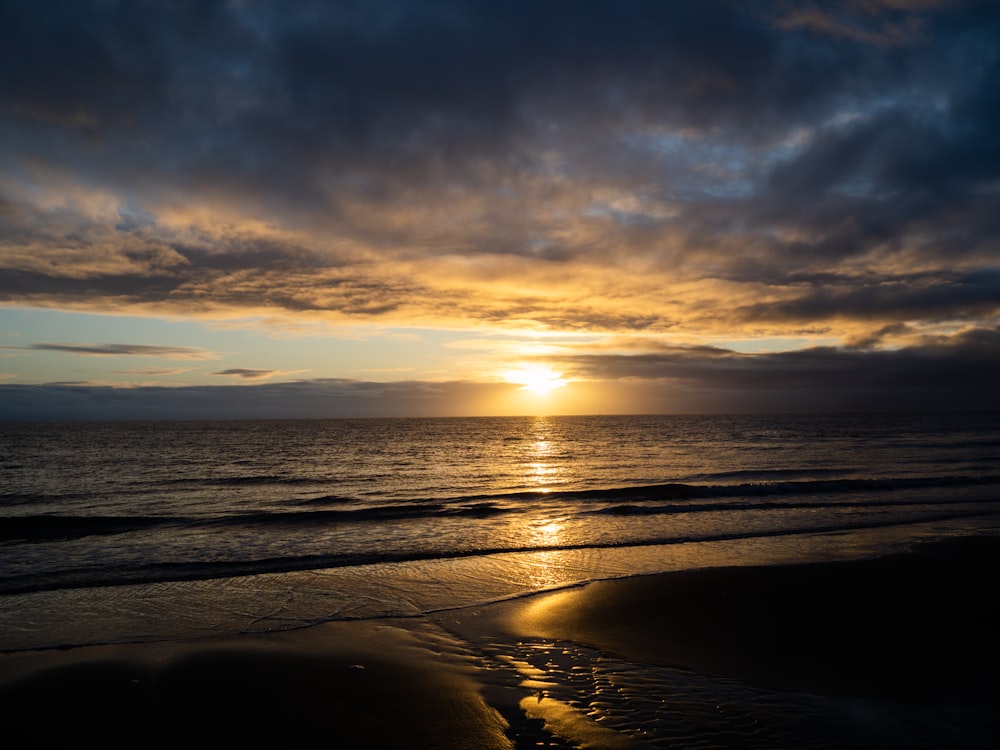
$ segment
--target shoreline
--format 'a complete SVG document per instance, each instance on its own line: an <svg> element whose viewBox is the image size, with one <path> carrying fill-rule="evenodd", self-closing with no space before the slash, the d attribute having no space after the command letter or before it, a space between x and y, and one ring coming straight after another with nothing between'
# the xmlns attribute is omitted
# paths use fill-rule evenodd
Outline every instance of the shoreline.
<svg viewBox="0 0 1000 750"><path fill-rule="evenodd" d="M168 745L193 741L231 746L285 745L322 736L348 747L509 748L529 739L562 748L552 733L597 747L642 746L637 734L601 725L567 698L567 680L608 657L630 666L645 682L644 695L612 694L627 714L630 702L656 697L666 704L676 697L654 681L692 674L743 696L762 689L791 700L800 695L868 705L916 706L916 712L962 710L957 726L940 729L954 747L973 746L980 732L1000 728L1000 646L996 643L990 584L1000 568L1000 537L977 537L916 545L914 551L855 561L698 569L612 579L501 602L407 618L330 622L302 629L202 639L0 653L0 704L9 718L4 734L16 747L55 747L94 739L103 746ZM531 666L519 653L544 653L547 660Z"/></svg>
<svg viewBox="0 0 1000 750"><path fill-rule="evenodd" d="M904 549L927 540L986 534L1000 536L1000 521L968 527L965 523L938 521L835 533L800 533L776 537L756 537L722 542L692 541L655 545L505 553L397 564L339 568L154 584L54 590L0 597L0 653L104 644L181 640L297 629L329 621L403 618L533 596L601 580L712 567L771 566L809 562L829 562L870 557Z"/></svg>

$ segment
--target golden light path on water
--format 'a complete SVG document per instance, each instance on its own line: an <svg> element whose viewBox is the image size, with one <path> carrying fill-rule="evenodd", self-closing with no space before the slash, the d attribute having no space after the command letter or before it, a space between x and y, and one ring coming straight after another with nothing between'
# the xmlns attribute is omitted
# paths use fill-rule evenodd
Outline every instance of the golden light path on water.
<svg viewBox="0 0 1000 750"><path fill-rule="evenodd" d="M560 551L550 549L565 544L564 534L565 518L561 515L551 516L543 515L528 522L520 533L523 537L523 544L517 545L526 548L536 548L540 550L525 571L525 582L533 589L544 589L559 585L561 577ZM549 493L564 473L556 461L557 450L548 438L541 434L531 443L526 484L543 493ZM536 434L541 433L547 428L548 420L539 416L534 425Z"/></svg>
<svg viewBox="0 0 1000 750"><path fill-rule="evenodd" d="M531 447L530 460L527 466L529 470L526 483L538 490L544 492L549 491L553 483L560 478L562 471L553 459L554 448L550 442L544 437L534 441ZM540 419L535 425L544 426L546 420Z"/></svg>

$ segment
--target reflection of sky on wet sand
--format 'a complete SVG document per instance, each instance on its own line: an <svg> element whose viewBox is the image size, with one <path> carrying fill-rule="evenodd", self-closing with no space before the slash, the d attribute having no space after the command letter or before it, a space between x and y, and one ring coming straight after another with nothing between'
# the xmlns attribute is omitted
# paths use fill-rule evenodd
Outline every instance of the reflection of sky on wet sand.
<svg viewBox="0 0 1000 750"><path fill-rule="evenodd" d="M521 569L520 582L531 589L545 589L562 585L566 579L565 560L563 551L536 552Z"/></svg>

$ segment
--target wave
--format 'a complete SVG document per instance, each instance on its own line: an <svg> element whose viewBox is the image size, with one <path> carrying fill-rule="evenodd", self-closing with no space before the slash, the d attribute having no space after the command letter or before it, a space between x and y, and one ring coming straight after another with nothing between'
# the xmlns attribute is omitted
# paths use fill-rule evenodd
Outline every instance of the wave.
<svg viewBox="0 0 1000 750"><path fill-rule="evenodd" d="M529 491L492 495L479 495L469 499L486 500L499 498L508 500L517 499L544 500L612 501L616 500L651 501L736 497L762 497L776 495L808 495L838 493L862 494L872 492L991 485L1000 485L1000 475L951 476L892 478L857 478L748 482L733 484L703 484L673 483L631 486L612 488L544 492Z"/></svg>
<svg viewBox="0 0 1000 750"><path fill-rule="evenodd" d="M764 481L774 477L831 477L851 473L851 468L832 468L828 469L806 468L781 468L779 469L755 469L737 470L706 474L699 474L686 477L686 481L713 481L747 479L760 479Z"/></svg>
<svg viewBox="0 0 1000 750"><path fill-rule="evenodd" d="M208 518L169 516L108 516L40 515L0 518L0 542L42 542L152 530L163 527L225 526L230 527L289 525L315 528L319 524L454 517L483 518L511 511L487 502L463 505L434 504L374 506L347 510L334 510L250 513Z"/></svg>
<svg viewBox="0 0 1000 750"><path fill-rule="evenodd" d="M197 485L220 486L289 485L299 485L323 483L329 483L328 479L319 479L307 477L279 475L259 475L251 474L245 475L214 477L184 477L165 480L152 484L169 485Z"/></svg>
<svg viewBox="0 0 1000 750"><path fill-rule="evenodd" d="M27 505L52 505L69 501L84 500L84 501L92 499L93 493L73 491L74 492L40 492L28 493L14 492L0 493L0 508Z"/></svg>
<svg viewBox="0 0 1000 750"><path fill-rule="evenodd" d="M203 561L195 563L162 562L117 569L51 571L45 574L16 576L0 579L0 595L16 595L50 590L149 584L236 577L382 564L476 557L501 554L544 553L585 549L602 549L639 547L833 533L956 519L1000 515L1000 510L991 509L976 512L948 510L908 520L860 520L844 523L822 524L806 529L780 529L651 537L619 542L602 542L524 547L503 547L456 550L398 551L291 556L249 560Z"/></svg>
<svg viewBox="0 0 1000 750"><path fill-rule="evenodd" d="M334 495L325 495L323 496L303 499L297 502L300 505L306 506L311 505L337 505L357 502L357 498L348 496Z"/></svg>
<svg viewBox="0 0 1000 750"><path fill-rule="evenodd" d="M72 539L95 535L111 535L146 530L161 526L189 523L194 520L174 517L128 516L83 516L61 515L33 515L25 516L0 518L0 542L34 542Z"/></svg>
<svg viewBox="0 0 1000 750"><path fill-rule="evenodd" d="M27 543L74 539L94 535L108 535L155 530L162 527L226 526L233 527L289 525L315 529L318 525L458 517L475 519L522 513L526 508L558 503L576 505L581 514L630 515L819 508L848 505L858 509L938 502L921 499L884 500L867 494L923 489L1000 485L1000 475L881 479L843 479L698 485L674 483L598 489L545 492L532 491L418 500L386 505L349 497L330 495L297 501L299 508L309 505L323 506L316 509L245 513L213 517L167 516L99 516L43 514L0 518L0 543ZM839 494L849 496L833 501L826 496ZM353 503L359 507L332 508ZM721 501L713 503L696 503L700 500ZM778 502L771 497L789 498Z"/></svg>
<svg viewBox="0 0 1000 750"><path fill-rule="evenodd" d="M960 487L980 485L1000 484L1000 476L943 476L931 477L875 479L840 479L805 481L759 482L730 485L713 485L700 487L696 497L726 497L842 493L856 493L894 491L913 489Z"/></svg>
<svg viewBox="0 0 1000 750"><path fill-rule="evenodd" d="M252 525L289 524L293 525L327 523L417 519L439 517L485 517L512 512L508 509L489 503L459 504L421 503L417 504L382 505L344 510L299 511L246 514L231 516L200 522L207 525Z"/></svg>
<svg viewBox="0 0 1000 750"><path fill-rule="evenodd" d="M854 509L899 508L922 506L946 507L948 503L916 499L871 501L860 503L848 499L839 501L799 502L737 503L681 504L657 505L616 505L588 511L592 515L612 515L621 516L644 515L664 515L684 513L782 510L846 508ZM965 505L996 505L1000 499L992 498L969 499L964 498L955 502Z"/></svg>

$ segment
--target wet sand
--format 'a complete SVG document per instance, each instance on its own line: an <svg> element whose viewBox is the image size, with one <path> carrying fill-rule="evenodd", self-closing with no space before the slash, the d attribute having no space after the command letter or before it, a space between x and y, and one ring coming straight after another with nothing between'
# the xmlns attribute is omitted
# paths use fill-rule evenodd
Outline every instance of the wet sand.
<svg viewBox="0 0 1000 750"><path fill-rule="evenodd" d="M0 704L4 717L3 742L8 748L85 746L92 741L100 748L151 747L275 748L312 746L320 739L325 746L349 748L509 748L501 716L483 701L472 665L455 643L421 622L369 621L325 624L304 630L185 642L92 647L0 656Z"/></svg>
<svg viewBox="0 0 1000 750"><path fill-rule="evenodd" d="M982 538L922 546L917 553L856 562L702 570L614 580L508 602L410 619L332 623L299 631L184 642L95 647L0 654L0 704L4 718L4 744L11 747L63 747L94 742L103 747L166 746L269 747L316 743L355 748L657 747L837 747L922 746L981 747L1000 731L999 647L993 604L1000 540Z"/></svg>
<svg viewBox="0 0 1000 750"><path fill-rule="evenodd" d="M1000 688L1000 617L996 613L996 582L1000 567L1000 539L983 537L920 545L914 553L893 555L872 560L763 567L733 567L678 572L605 581L534 598L470 610L455 617L467 637L485 641L532 637L582 643L625 658L733 678L776 689L912 701L998 704Z"/></svg>

